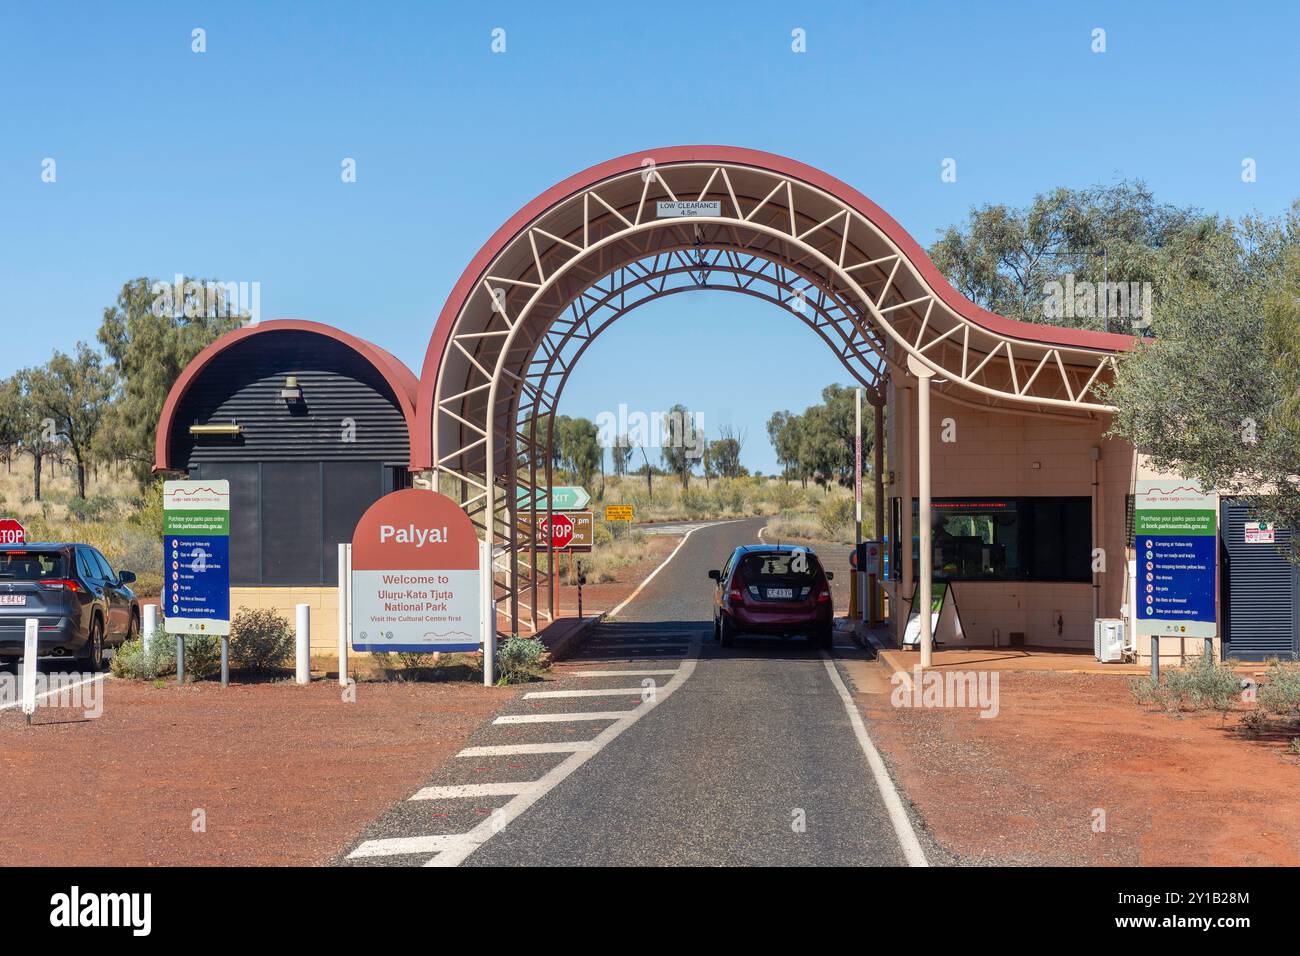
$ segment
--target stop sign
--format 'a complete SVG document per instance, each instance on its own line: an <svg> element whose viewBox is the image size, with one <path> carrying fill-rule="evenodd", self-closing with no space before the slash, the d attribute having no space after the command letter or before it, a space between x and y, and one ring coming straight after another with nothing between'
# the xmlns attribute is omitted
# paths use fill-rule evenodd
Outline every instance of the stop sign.
<svg viewBox="0 0 1300 956"><path fill-rule="evenodd" d="M574 537L575 530L573 520L564 514L553 514L550 524L550 540L555 548L562 549L568 546Z"/></svg>
<svg viewBox="0 0 1300 956"><path fill-rule="evenodd" d="M16 519L0 519L0 544L26 544L26 533L24 528Z"/></svg>

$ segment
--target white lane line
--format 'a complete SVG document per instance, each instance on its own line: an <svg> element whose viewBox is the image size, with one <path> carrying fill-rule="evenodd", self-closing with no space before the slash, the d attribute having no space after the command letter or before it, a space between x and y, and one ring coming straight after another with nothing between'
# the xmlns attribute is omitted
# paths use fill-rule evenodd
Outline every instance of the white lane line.
<svg viewBox="0 0 1300 956"><path fill-rule="evenodd" d="M83 679L77 682L58 687L35 695L35 701L53 695L63 693L98 680L103 680L108 676L104 672L91 677ZM20 706L22 702L21 697L20 699L0 705L0 711Z"/></svg>
<svg viewBox="0 0 1300 956"><path fill-rule="evenodd" d="M559 723L577 721L617 720L628 714L627 710L621 711L585 712L550 714L504 715L495 719L492 724Z"/></svg>
<svg viewBox="0 0 1300 956"><path fill-rule="evenodd" d="M895 786L879 753L867 732L864 722L851 696L841 678L829 654L822 650L823 662L847 712L856 737L874 777L902 850L909 866L924 867L929 865Z"/></svg>
<svg viewBox="0 0 1300 956"><path fill-rule="evenodd" d="M454 837L440 835L438 836L425 836L377 839L365 841L347 855L349 859L421 853L436 853L446 848Z"/></svg>
<svg viewBox="0 0 1300 956"><path fill-rule="evenodd" d="M764 533L767 529L767 525L765 525L759 529L757 536L758 539L761 543L763 540Z"/></svg>
<svg viewBox="0 0 1300 956"><path fill-rule="evenodd" d="M514 755L564 753L582 753L594 749L594 741L583 741L579 742L529 743L510 745L494 745L470 747L458 752L457 757L505 756Z"/></svg>
<svg viewBox="0 0 1300 956"><path fill-rule="evenodd" d="M614 670L570 671L566 676L585 677L628 676L647 676L672 675L677 673L677 668L669 669Z"/></svg>
<svg viewBox="0 0 1300 956"><path fill-rule="evenodd" d="M694 671L699 647L697 643L692 649L692 656L684 662L676 675L656 692L656 696L605 729L588 743L588 749L575 752L503 806L494 810L492 816L465 833L424 864L430 867L444 867L457 866L476 850L595 755L630 726L660 705L688 680Z"/></svg>
<svg viewBox="0 0 1300 956"><path fill-rule="evenodd" d="M408 799L415 800L433 800L483 796L514 796L529 785L523 782L506 782L502 783L491 783L424 787Z"/></svg>
<svg viewBox="0 0 1300 956"><path fill-rule="evenodd" d="M646 688L639 686L630 688L588 689L530 692L523 695L525 699L546 699L577 698L609 696L641 695Z"/></svg>

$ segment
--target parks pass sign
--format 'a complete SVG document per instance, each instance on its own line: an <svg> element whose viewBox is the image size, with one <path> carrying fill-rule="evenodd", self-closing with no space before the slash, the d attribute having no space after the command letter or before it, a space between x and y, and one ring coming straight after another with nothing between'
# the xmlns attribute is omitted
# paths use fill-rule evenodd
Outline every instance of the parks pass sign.
<svg viewBox="0 0 1300 956"><path fill-rule="evenodd" d="M481 641L479 548L477 535L468 517L451 498L430 490L409 489L388 494L369 508L356 527L352 545L351 599L353 647L359 651L424 651L479 650Z"/></svg>

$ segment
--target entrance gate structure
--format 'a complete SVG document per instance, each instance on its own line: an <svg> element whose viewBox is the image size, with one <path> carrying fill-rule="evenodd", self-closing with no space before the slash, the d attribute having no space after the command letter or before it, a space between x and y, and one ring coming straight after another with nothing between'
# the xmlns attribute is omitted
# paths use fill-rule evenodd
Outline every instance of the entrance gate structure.
<svg viewBox="0 0 1300 956"><path fill-rule="evenodd" d="M549 427L571 370L603 329L644 303L690 290L726 290L765 299L808 325L835 353L874 407L878 437L882 432L886 382L916 381L921 424L927 421L931 381L947 400L987 411L1009 411L1084 421L1115 412L1096 393L1131 337L1017 322L980 309L952 288L918 245L891 217L852 187L811 167L773 154L733 147L701 146L650 150L605 162L569 178L536 198L499 229L466 268L439 316L423 365L411 459L419 482L455 496L496 552L494 596L514 632L534 632L556 616L555 560L536 545L537 494L518 494L552 486L553 437ZM916 436L920 485L921 607L929 604L929 428L920 427ZM876 536L883 534L882 475L876 468ZM904 549L905 579L912 579L910 550ZM928 625L923 628L923 664L929 657Z"/></svg>

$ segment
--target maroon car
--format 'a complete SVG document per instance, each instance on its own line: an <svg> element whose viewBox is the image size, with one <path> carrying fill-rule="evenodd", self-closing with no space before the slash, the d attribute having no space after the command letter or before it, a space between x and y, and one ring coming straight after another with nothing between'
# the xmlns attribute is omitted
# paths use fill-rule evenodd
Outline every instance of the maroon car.
<svg viewBox="0 0 1300 956"><path fill-rule="evenodd" d="M714 637L725 647L732 646L736 633L757 633L782 635L803 634L821 648L829 649L832 645L834 611L829 582L834 575L823 570L814 552L805 547L789 545L756 544L737 547L722 570L711 570L708 576L718 584L714 601Z"/></svg>

